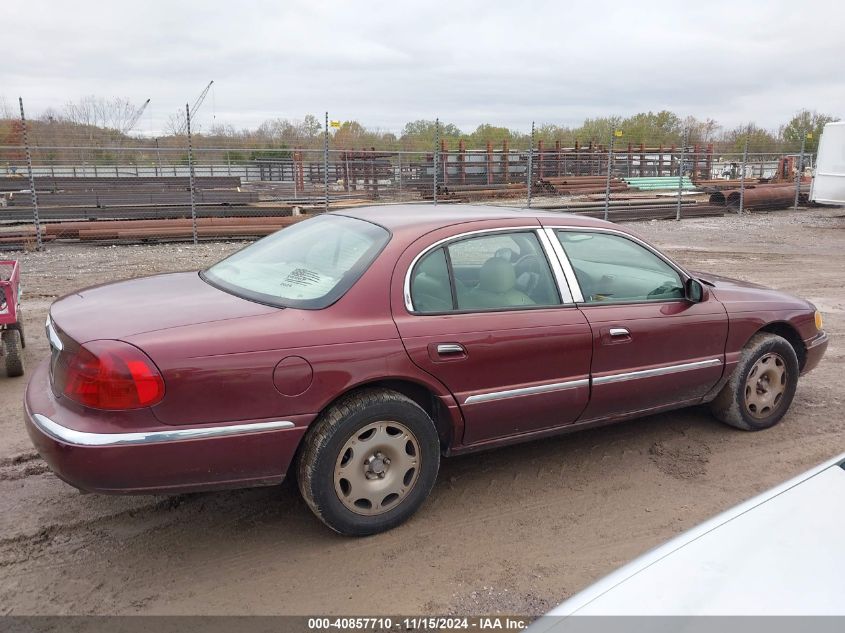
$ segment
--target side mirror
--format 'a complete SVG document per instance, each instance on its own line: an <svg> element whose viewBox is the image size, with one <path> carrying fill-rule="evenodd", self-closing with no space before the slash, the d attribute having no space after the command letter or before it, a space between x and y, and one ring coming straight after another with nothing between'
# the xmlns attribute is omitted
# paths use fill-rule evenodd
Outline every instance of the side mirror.
<svg viewBox="0 0 845 633"><path fill-rule="evenodd" d="M701 283L697 280L693 278L689 278L685 284L685 298L692 303L698 303L702 301L704 296L704 289Z"/></svg>

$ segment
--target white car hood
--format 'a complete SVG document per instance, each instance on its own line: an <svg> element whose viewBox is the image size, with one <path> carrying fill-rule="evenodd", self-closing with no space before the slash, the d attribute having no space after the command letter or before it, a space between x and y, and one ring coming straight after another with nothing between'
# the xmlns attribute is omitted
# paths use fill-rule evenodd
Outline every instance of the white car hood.
<svg viewBox="0 0 845 633"><path fill-rule="evenodd" d="M572 597L550 612L549 616L600 615L845 615L845 475L844 454L816 468L696 527L649 552ZM563 623L560 617L547 617L535 622L536 630L550 630Z"/></svg>

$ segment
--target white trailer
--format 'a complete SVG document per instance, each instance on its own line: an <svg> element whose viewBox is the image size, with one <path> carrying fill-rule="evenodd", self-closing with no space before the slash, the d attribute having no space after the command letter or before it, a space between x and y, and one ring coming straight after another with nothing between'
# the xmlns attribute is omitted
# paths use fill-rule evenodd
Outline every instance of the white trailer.
<svg viewBox="0 0 845 633"><path fill-rule="evenodd" d="M819 143L816 167L809 200L820 203L845 205L845 122L833 122L825 125Z"/></svg>

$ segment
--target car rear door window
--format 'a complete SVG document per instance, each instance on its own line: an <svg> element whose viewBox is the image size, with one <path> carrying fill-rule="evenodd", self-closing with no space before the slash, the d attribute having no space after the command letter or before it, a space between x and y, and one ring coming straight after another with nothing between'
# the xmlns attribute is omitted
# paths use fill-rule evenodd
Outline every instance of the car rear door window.
<svg viewBox="0 0 845 633"><path fill-rule="evenodd" d="M411 283L411 292L416 312L429 313L447 312L454 309L454 303L447 261L444 248L439 248L424 256L415 267Z"/></svg>
<svg viewBox="0 0 845 633"><path fill-rule="evenodd" d="M557 236L573 269L586 303L602 303L660 301L680 299L684 297L684 287L679 273L670 265L647 248L622 236L598 232L557 231Z"/></svg>
<svg viewBox="0 0 845 633"><path fill-rule="evenodd" d="M561 301L546 257L534 231L508 233L497 233L462 239L428 253L416 264L411 277L411 292L414 309L418 312L432 312L519 309L541 306L560 305Z"/></svg>

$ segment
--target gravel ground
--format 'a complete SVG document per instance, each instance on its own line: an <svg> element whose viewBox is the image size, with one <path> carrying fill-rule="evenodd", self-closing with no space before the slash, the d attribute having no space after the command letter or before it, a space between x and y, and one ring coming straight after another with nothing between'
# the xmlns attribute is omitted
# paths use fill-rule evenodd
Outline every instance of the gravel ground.
<svg viewBox="0 0 845 633"><path fill-rule="evenodd" d="M0 614L478 614L491 612L537 614L649 548L740 501L844 450L842 334L845 329L845 210L815 209L802 211L631 225L687 266L769 285L810 299L823 311L832 341L822 365L801 382L792 409L779 427L757 434L739 432L714 422L705 408L693 408L529 444L445 460L431 498L415 518L392 532L360 540L334 536L311 516L291 482L275 488L159 497L113 497L81 494L56 478L32 450L21 422L24 379L0 378ZM49 353L41 328L52 300L81 286L165 271L201 268L239 247L239 243L209 243L196 246L51 246L45 253L7 253L22 260L29 345L25 351L31 367Z"/></svg>

